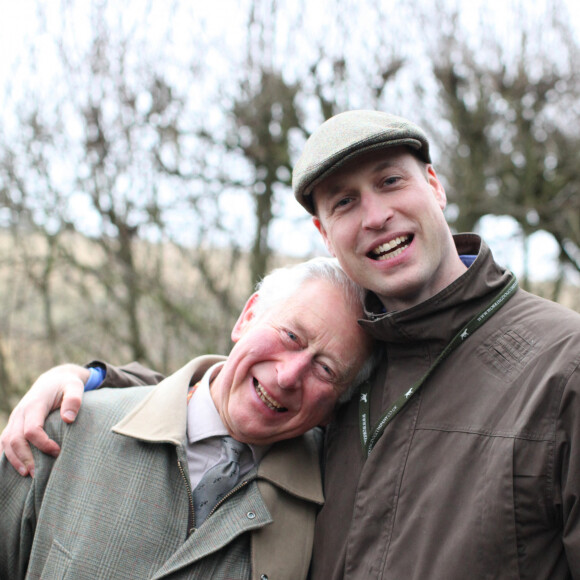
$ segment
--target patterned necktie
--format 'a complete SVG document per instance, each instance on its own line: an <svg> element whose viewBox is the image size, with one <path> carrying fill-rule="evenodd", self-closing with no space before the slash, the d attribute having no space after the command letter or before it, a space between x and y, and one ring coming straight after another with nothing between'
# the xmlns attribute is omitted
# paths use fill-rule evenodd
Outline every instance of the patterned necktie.
<svg viewBox="0 0 580 580"><path fill-rule="evenodd" d="M226 459L212 467L205 473L193 492L196 526L198 529L208 516L215 505L238 483L240 467L239 462L241 454L246 445L237 441L228 435L221 438L222 442L222 449L225 451Z"/></svg>

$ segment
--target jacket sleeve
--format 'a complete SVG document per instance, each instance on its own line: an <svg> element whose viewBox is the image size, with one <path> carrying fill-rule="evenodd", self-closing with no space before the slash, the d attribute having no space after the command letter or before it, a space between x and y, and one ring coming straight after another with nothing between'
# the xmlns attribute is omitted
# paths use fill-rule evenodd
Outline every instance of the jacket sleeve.
<svg viewBox="0 0 580 580"><path fill-rule="evenodd" d="M554 479L556 483L554 497L556 504L560 504L562 539L568 564L573 579L580 580L580 353L564 375L563 379L564 385L560 409L559 419L556 429L556 455Z"/></svg>
<svg viewBox="0 0 580 580"><path fill-rule="evenodd" d="M30 477L21 477L8 462L4 454L0 456L0 579L20 580L25 578L32 549L36 527L37 519L42 503L44 493L55 459L38 451L35 447L32 447L36 467L34 480ZM60 442L60 437L53 431L49 434Z"/></svg>
<svg viewBox="0 0 580 580"><path fill-rule="evenodd" d="M102 361L93 361L86 366L88 367L98 367L103 368L106 372L105 378L100 388L108 387L109 388L121 388L141 385L155 385L162 381L165 377L160 373L144 366L139 363L134 362L118 367Z"/></svg>

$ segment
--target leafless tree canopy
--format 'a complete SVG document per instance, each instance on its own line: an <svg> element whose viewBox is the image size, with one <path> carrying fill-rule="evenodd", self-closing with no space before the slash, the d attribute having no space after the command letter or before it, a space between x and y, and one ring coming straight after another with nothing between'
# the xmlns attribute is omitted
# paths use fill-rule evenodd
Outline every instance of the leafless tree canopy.
<svg viewBox="0 0 580 580"><path fill-rule="evenodd" d="M224 3L232 14L179 1L156 3L134 0L129 7L105 0L86 2L62 1L39 3L34 31L2 88L4 122L0 127L0 291L4 307L0 313L0 412L7 412L40 371L56 363L101 358L119 363L137 359L167 373L197 354L229 350L229 331L246 296L266 271L277 264L320 251L305 214L290 194L291 167L310 132L327 117L350 108L377 108L410 117L428 129L434 144L436 166L446 185L451 204L450 223L457 231L476 229L484 215L508 215L518 224L523 242L540 229L552 235L559 248L559 276L532 289L580 310L577 293L567 294L567 274L580 272L580 118L579 37L561 3L546 4L541 13L529 14L524 3L509 5L509 35L490 25L483 11L470 21L450 3L329 0L319 3L258 0ZM525 269L522 283L530 286Z"/></svg>

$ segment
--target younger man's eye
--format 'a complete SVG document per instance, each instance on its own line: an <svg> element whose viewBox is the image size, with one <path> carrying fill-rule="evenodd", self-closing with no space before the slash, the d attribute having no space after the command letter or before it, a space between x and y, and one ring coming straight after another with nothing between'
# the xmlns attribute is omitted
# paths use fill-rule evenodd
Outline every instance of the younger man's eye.
<svg viewBox="0 0 580 580"><path fill-rule="evenodd" d="M396 184L399 181L400 177L396 176L390 176L386 178L385 178L383 182L384 185L388 186Z"/></svg>
<svg viewBox="0 0 580 580"><path fill-rule="evenodd" d="M352 202L352 198L348 197L344 197L344 198L339 199L337 203L335 205L335 209L336 209L347 206L348 205Z"/></svg>

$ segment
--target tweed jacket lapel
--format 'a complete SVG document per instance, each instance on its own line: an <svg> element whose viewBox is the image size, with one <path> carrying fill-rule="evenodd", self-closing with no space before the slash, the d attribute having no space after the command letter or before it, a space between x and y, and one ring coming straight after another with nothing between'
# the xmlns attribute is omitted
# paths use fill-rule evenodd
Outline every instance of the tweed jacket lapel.
<svg viewBox="0 0 580 580"><path fill-rule="evenodd" d="M159 569L153 578L163 578L221 549L243 533L259 529L259 534L251 537L252 576L261 577L261 571L278 572L285 570L279 578L306 578L310 557L316 507L324 502L319 463L319 438L313 430L300 437L273 444L258 466L244 479L257 481L258 485L251 483L238 491L179 547ZM185 456L183 446L186 440L187 410L187 396L189 385L197 382L212 365L226 358L220 356L206 355L193 360L155 387L143 401L112 428L118 434L150 442L176 444L178 455ZM289 531L294 529L301 532L294 534Z"/></svg>
<svg viewBox="0 0 580 580"><path fill-rule="evenodd" d="M159 569L152 577L152 580L163 578L199 560L219 551L243 534L272 523L273 519L256 485L246 485L226 502L192 534L186 541Z"/></svg>
<svg viewBox="0 0 580 580"><path fill-rule="evenodd" d="M186 435L187 413L186 399L189 385L197 382L212 365L227 358L216 355L205 355L194 359L176 372L159 383L143 401L112 428L116 433L151 442L168 442L179 446L184 443ZM319 455L314 436L309 435L279 442L274 445L261 461L258 470L258 478L267 480L296 497L321 505L324 500L319 465Z"/></svg>
<svg viewBox="0 0 580 580"><path fill-rule="evenodd" d="M218 362L226 360L224 356L212 355L205 355L192 360L176 372L159 383L145 399L118 423L113 428L114 432L131 437L151 442L166 442L181 446L185 441L187 421L187 395L190 384L195 384L212 365Z"/></svg>

